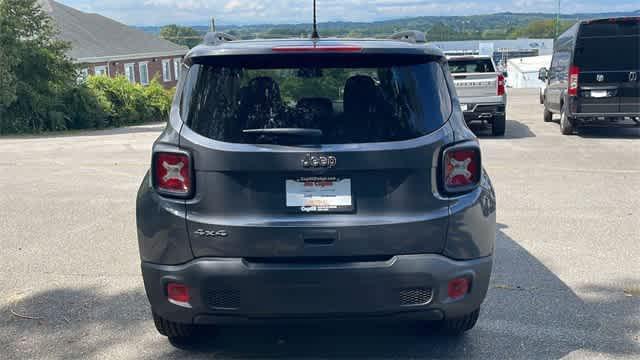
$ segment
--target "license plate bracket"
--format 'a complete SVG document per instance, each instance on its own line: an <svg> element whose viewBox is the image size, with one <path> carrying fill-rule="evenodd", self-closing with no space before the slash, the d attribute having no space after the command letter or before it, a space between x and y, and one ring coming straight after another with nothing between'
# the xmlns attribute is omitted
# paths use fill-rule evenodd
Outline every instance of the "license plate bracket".
<svg viewBox="0 0 640 360"><path fill-rule="evenodd" d="M339 213L352 212L354 209L354 204L352 192L352 183L351 178L330 176L303 176L305 177L287 178L285 183L286 207L291 210L307 213Z"/></svg>

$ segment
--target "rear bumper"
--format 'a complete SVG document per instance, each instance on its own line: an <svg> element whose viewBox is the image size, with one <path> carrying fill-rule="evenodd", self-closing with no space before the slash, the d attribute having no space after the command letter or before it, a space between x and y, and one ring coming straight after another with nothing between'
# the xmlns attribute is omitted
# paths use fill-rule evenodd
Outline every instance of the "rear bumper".
<svg viewBox="0 0 640 360"><path fill-rule="evenodd" d="M574 113L570 114L578 126L597 127L640 127L640 113Z"/></svg>
<svg viewBox="0 0 640 360"><path fill-rule="evenodd" d="M490 120L498 116L504 116L506 107L504 103L466 103L468 110L463 112L464 117L466 122L477 120Z"/></svg>
<svg viewBox="0 0 640 360"><path fill-rule="evenodd" d="M436 320L448 317L458 317L477 309L485 298L492 268L492 256L466 261L456 261L440 255L425 254L421 255L402 255L376 261L301 263L252 262L239 258L200 258L183 265L171 266L142 262L142 270L146 291L153 310L158 315L168 320L181 323L230 323L278 319L305 318L323 318L380 317ZM167 300L165 288L168 282L180 282L190 287L190 308L174 305ZM471 281L470 291L463 299L453 301L447 297L447 286L449 281L460 276L468 277Z"/></svg>

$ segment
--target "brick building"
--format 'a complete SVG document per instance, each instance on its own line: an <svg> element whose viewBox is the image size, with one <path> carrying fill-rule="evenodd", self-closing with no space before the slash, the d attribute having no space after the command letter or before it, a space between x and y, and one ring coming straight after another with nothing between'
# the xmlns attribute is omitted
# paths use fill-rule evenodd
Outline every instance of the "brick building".
<svg viewBox="0 0 640 360"><path fill-rule="evenodd" d="M147 85L154 77L167 88L175 86L180 74L181 60L187 52L188 48L173 43L97 14L86 13L51 0L37 0L43 10L50 15L59 31L59 37L72 45L68 55L75 61L83 65L83 75L102 75L114 77L120 75L127 77L132 82Z"/></svg>

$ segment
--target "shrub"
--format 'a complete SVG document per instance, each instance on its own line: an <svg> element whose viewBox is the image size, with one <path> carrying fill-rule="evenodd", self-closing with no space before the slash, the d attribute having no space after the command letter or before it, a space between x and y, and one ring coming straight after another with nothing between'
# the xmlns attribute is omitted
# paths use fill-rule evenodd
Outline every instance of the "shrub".
<svg viewBox="0 0 640 360"><path fill-rule="evenodd" d="M111 78L102 76L95 76L88 79L86 85L87 89L93 94L105 114L107 114L107 122L106 126L122 126L166 119L170 110L172 99L172 91L164 89L155 78L147 87L137 84L132 84L126 78L122 77Z"/></svg>

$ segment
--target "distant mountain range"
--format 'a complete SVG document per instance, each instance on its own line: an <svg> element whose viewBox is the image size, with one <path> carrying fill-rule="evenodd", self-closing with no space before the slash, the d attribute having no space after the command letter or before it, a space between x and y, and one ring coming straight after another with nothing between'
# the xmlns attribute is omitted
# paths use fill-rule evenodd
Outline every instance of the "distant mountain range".
<svg viewBox="0 0 640 360"><path fill-rule="evenodd" d="M508 12L484 15L460 16L426 16L369 22L325 22L318 25L321 35L328 36L352 36L356 37L384 35L407 29L413 29L427 32L438 26L444 31L461 34L466 38L475 36L479 38L499 38L516 28L523 27L535 20L554 20L556 15L549 13L513 13ZM298 24L276 24L219 26L218 30L228 32L242 38L288 36L296 36L309 33L311 26L308 22ZM626 16L640 16L640 10L629 12L588 13L570 14L560 14L560 20L566 23L584 19ZM161 26L148 26L139 28L151 33L159 34ZM208 26L191 26L202 33L208 32Z"/></svg>

